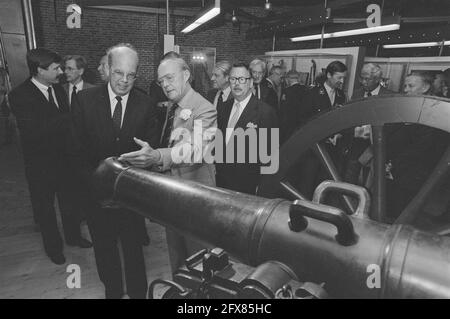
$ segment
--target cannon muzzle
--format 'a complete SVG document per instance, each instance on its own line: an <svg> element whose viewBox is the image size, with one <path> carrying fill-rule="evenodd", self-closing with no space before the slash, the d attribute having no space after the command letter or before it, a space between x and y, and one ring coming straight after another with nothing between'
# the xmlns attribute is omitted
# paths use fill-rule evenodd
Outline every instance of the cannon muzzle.
<svg viewBox="0 0 450 319"><path fill-rule="evenodd" d="M330 296L340 298L450 298L450 238L420 231L405 225L389 225L376 222L360 216L348 216L338 209L333 207L301 200L293 202L281 199L267 199L222 189L126 166L110 157L100 165L95 174L95 182L102 202L112 202L137 212L161 224L174 229L185 235L222 248L242 262L254 267L268 261L277 261L283 263L302 281L322 283Z"/></svg>

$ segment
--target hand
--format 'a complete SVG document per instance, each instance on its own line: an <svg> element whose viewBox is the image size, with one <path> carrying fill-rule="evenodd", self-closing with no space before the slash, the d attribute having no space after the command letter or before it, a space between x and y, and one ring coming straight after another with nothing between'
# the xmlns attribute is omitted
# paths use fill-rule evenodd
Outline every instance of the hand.
<svg viewBox="0 0 450 319"><path fill-rule="evenodd" d="M141 148L140 150L120 155L118 159L120 161L124 161L135 167L143 168L151 166L159 163L160 155L159 151L155 150L146 142L136 138L134 140Z"/></svg>

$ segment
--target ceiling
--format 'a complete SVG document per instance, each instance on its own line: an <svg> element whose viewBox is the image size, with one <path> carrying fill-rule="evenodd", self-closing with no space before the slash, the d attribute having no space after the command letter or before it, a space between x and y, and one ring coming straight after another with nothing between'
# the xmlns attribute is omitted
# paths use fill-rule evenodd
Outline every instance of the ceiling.
<svg viewBox="0 0 450 319"><path fill-rule="evenodd" d="M276 34L277 38L287 38L298 35L320 33L324 24L326 29L330 31L334 28L351 29L364 22L369 14L366 10L367 6L372 3L379 4L382 8L382 18L393 16L401 17L401 31L389 32L382 34L365 35L355 38L340 38L327 42L333 45L346 45L353 41L363 45L382 43L412 41L419 41L424 38L440 41L450 39L450 0L444 0L330 0L326 1L329 12L325 10L324 1L316 0L270 0L273 9L269 11L263 9L266 0L221 0L222 17L211 24L215 26L221 23L225 23L231 19L231 12L235 11L241 23L249 23L246 34L248 39L271 38ZM80 4L87 6L130 6L149 10L158 9L163 10L166 6L166 0L79 0ZM203 4L205 4L212 0L169 0L169 7L180 12L199 12Z"/></svg>

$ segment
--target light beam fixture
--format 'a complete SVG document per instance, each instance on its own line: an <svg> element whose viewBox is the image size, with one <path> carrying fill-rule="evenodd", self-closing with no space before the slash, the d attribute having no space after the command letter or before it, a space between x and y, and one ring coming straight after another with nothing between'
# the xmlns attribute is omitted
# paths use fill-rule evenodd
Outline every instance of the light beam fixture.
<svg viewBox="0 0 450 319"><path fill-rule="evenodd" d="M235 10L233 10L231 20L232 23L235 24L238 22L238 19L236 15L235 14Z"/></svg>
<svg viewBox="0 0 450 319"><path fill-rule="evenodd" d="M266 0L265 5L265 9L267 10L271 10L271 2L270 4L269 0Z"/></svg>
<svg viewBox="0 0 450 319"><path fill-rule="evenodd" d="M337 30L332 32L324 33L323 36L324 39L352 36L356 35L367 34L382 32L392 31L400 29L400 17L389 17L384 20L386 23L382 25L374 27L362 27L366 26L365 22L356 24L358 27L354 29L346 30ZM316 40L321 39L322 34L316 34L312 35L300 36L291 38L291 42L305 41Z"/></svg>
<svg viewBox="0 0 450 319"><path fill-rule="evenodd" d="M441 42L433 42L413 43L397 44L383 45L384 50L385 49L389 49L408 48L425 47L429 47L442 46L442 45L446 46L450 45L450 41L443 41L445 42L439 41Z"/></svg>
<svg viewBox="0 0 450 319"><path fill-rule="evenodd" d="M180 32L184 33L188 33L220 14L221 10L220 5L220 0L213 0L213 4L207 7L205 7L203 11L198 15L197 15L191 23Z"/></svg>

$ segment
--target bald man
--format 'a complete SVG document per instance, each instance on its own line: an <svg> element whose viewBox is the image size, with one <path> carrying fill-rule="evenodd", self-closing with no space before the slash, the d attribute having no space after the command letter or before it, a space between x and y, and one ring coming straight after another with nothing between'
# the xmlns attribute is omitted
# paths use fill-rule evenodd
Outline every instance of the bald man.
<svg viewBox="0 0 450 319"><path fill-rule="evenodd" d="M134 142L135 137L155 147L158 142L158 136L155 103L149 97L134 88L134 84L137 77L139 62L139 57L135 48L129 44L122 43L110 48L108 52L109 78L105 85L84 90L79 93L73 107L74 139L74 158L87 190L88 206L89 212L88 221L93 239L97 268L99 276L105 287L106 298L120 299L125 295L118 243L120 239L124 261L126 288L126 294L131 298L146 298L147 282L141 240L142 219L135 213L122 208L114 207L100 207L90 196L92 175L99 162L109 157L137 150L139 146Z"/></svg>

